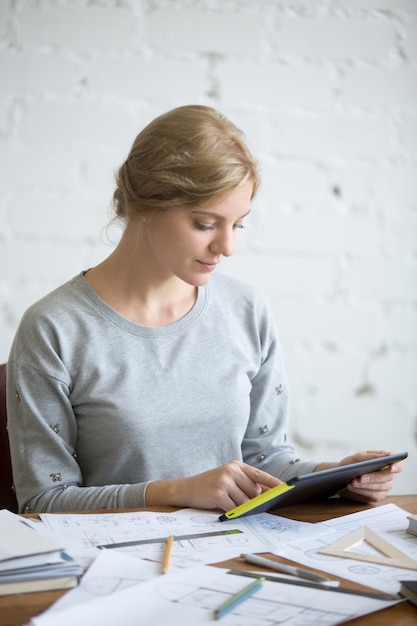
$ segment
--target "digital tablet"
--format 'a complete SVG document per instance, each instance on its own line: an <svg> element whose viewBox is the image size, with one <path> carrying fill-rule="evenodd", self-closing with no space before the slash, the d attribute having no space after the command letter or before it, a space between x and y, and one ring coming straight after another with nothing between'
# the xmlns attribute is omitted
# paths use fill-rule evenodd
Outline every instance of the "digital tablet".
<svg viewBox="0 0 417 626"><path fill-rule="evenodd" d="M336 494L341 491L354 479L364 474L386 469L392 464L404 459L409 455L405 452L377 458L297 476L276 486L227 512L218 517L221 522L245 515L253 514L304 502L316 498L325 498Z"/></svg>

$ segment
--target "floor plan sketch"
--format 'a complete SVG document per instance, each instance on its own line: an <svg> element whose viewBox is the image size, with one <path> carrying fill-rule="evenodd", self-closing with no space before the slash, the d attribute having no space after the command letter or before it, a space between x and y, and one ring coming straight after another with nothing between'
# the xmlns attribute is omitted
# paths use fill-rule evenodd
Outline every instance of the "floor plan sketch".
<svg viewBox="0 0 417 626"><path fill-rule="evenodd" d="M377 508L346 516L323 523L321 526L327 528L328 532L319 536L289 543L284 547L274 550L276 554L311 567L316 567L331 574L345 578L387 593L398 593L401 580L411 580L416 578L416 570L364 562L358 560L348 559L321 553L321 551L337 541L366 526L371 526L373 530L384 539L403 552L411 559L417 560L417 537L406 532L408 523L407 512L400 509L394 505L384 505ZM370 551L374 549L364 544L361 549L365 551Z"/></svg>
<svg viewBox="0 0 417 626"><path fill-rule="evenodd" d="M98 622L103 626L137 626L139 614L141 626L152 626L156 624L169 624L173 626L182 626L189 623L198 626L213 624L215 610L227 599L247 585L247 578L224 569L204 565L177 571L173 574L155 577L148 581L109 595L102 596L80 605L74 605L55 613L46 613L33 620L33 626L55 626L58 619L60 626L72 626L76 623L82 626ZM325 626L334 626L349 619L385 608L393 603L366 597L339 593L335 590L300 587L266 580L256 594L243 602L227 615L227 626Z"/></svg>
<svg viewBox="0 0 417 626"><path fill-rule="evenodd" d="M47 528L58 536L65 538L67 549L72 555L76 556L71 550L71 546L79 553L86 550L86 560L95 558L97 548L117 549L130 556L159 560L163 557L167 535L173 534L175 539L171 559L173 567L187 567L202 563L219 562L246 552L264 552L293 539L313 535L321 530L317 525L295 521L265 513L223 523L219 522L218 513L191 509L183 509L173 513L157 513L149 511L100 514L42 514L41 519Z"/></svg>

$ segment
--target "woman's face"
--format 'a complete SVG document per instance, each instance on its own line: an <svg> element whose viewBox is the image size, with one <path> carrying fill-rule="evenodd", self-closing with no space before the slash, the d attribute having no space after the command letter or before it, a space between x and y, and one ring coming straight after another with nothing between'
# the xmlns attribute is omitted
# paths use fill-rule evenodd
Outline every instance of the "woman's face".
<svg viewBox="0 0 417 626"><path fill-rule="evenodd" d="M174 275L190 285L199 286L207 283L211 274L223 258L233 254L237 230L243 227L242 221L249 212L253 185L249 182L208 207L190 210L179 207L168 209L147 224L145 238L153 261L161 272L168 277Z"/></svg>

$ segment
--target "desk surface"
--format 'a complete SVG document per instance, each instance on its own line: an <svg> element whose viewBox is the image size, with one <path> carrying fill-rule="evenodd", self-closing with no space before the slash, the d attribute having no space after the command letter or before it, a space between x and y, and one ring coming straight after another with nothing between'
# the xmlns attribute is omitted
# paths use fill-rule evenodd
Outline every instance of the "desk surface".
<svg viewBox="0 0 417 626"><path fill-rule="evenodd" d="M52 591L0 597L0 626L23 626L29 622L30 618L41 613L66 591ZM279 515L300 521L319 522L332 518L350 514L364 509L365 505L358 504L341 500L329 500L292 506L275 512ZM349 626L417 626L417 607L407 602L402 603L367 616L346 622ZM394 503L408 512L417 514L417 495L387 497L381 504ZM223 562L222 566L237 568L242 568L241 562L232 560ZM155 508L149 510L175 511L174 508ZM354 587L356 583L350 583L346 586ZM115 512L108 509L106 512Z"/></svg>

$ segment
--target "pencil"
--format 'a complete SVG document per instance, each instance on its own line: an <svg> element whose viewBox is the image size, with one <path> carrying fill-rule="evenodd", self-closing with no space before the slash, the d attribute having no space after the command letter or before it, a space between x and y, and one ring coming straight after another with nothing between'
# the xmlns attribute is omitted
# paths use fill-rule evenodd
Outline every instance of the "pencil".
<svg viewBox="0 0 417 626"><path fill-rule="evenodd" d="M235 608L242 602L252 596L261 586L265 578L261 576L257 578L254 582L245 587L240 591L228 599L215 610L214 615L215 619L220 619Z"/></svg>
<svg viewBox="0 0 417 626"><path fill-rule="evenodd" d="M164 557L162 568L162 573L165 574L168 570L171 553L174 537L173 535L170 535L167 539Z"/></svg>

